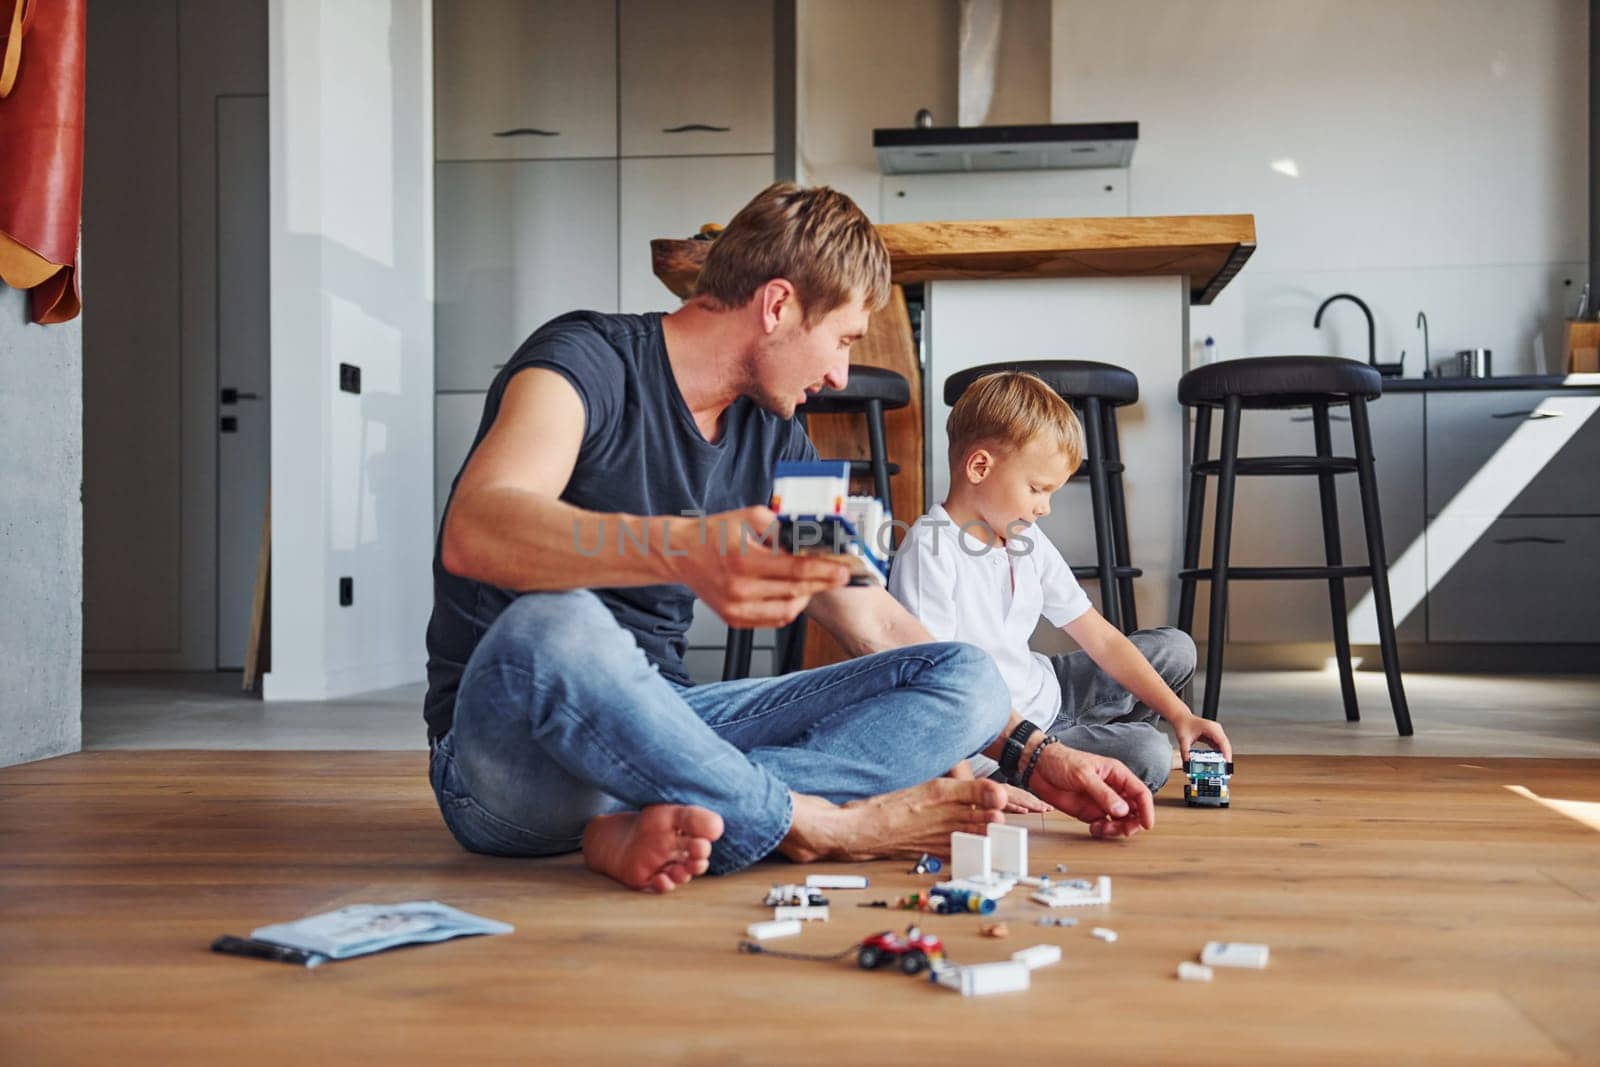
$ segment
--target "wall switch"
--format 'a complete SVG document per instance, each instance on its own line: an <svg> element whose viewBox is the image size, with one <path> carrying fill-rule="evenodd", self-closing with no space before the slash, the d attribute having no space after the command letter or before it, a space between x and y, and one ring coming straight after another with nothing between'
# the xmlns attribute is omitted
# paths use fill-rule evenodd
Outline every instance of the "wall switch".
<svg viewBox="0 0 1600 1067"><path fill-rule="evenodd" d="M347 607L353 605L353 578L348 576L339 578L339 602L340 606Z"/></svg>
<svg viewBox="0 0 1600 1067"><path fill-rule="evenodd" d="M361 394L361 372L359 367L348 363L341 363L339 370L339 386L342 391L354 394Z"/></svg>

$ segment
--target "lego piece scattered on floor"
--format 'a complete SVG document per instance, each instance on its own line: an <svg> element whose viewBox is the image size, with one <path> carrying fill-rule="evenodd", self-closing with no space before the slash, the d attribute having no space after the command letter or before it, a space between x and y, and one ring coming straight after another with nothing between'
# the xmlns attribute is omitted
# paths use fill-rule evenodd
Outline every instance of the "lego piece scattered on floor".
<svg viewBox="0 0 1600 1067"><path fill-rule="evenodd" d="M1189 961L1184 961L1179 963L1177 971L1178 980L1189 981L1209 982L1213 980L1213 971L1211 967Z"/></svg>
<svg viewBox="0 0 1600 1067"><path fill-rule="evenodd" d="M1038 919L1036 925L1044 927L1072 927L1077 925L1079 921L1076 917L1044 915Z"/></svg>
<svg viewBox="0 0 1600 1067"><path fill-rule="evenodd" d="M1057 863L1055 866L1055 871L1062 874L1067 873L1067 865L1063 863Z"/></svg>
<svg viewBox="0 0 1600 1067"><path fill-rule="evenodd" d="M918 860L914 867L909 873L916 875L933 874L940 872L944 866L939 858L924 853Z"/></svg>
<svg viewBox="0 0 1600 1067"><path fill-rule="evenodd" d="M805 887L817 889L848 890L866 889L869 883L867 877L856 875L841 875L813 874L806 877Z"/></svg>
<svg viewBox="0 0 1600 1067"><path fill-rule="evenodd" d="M1092 889L1087 882L1076 880L1076 884L1056 885L1035 892L1029 896L1034 901L1049 907L1067 907L1109 904L1113 895L1110 876L1100 876Z"/></svg>
<svg viewBox="0 0 1600 1067"><path fill-rule="evenodd" d="M802 921L828 921L830 916L829 905L779 905L774 907L774 920L794 919Z"/></svg>
<svg viewBox="0 0 1600 1067"><path fill-rule="evenodd" d="M819 890L796 884L772 885L764 900L764 904L769 907L802 905L809 906L827 906L830 902Z"/></svg>
<svg viewBox="0 0 1600 1067"><path fill-rule="evenodd" d="M747 928L747 936L757 941L761 941L796 935L801 932L802 924L799 919L791 919L775 920L750 924Z"/></svg>
<svg viewBox="0 0 1600 1067"><path fill-rule="evenodd" d="M988 838L991 844L993 871L1002 876L1019 880L1028 876L1028 830L1024 827L1005 824L993 824L988 827Z"/></svg>
<svg viewBox="0 0 1600 1067"><path fill-rule="evenodd" d="M1100 927L1094 927L1091 932L1092 936L1108 943L1116 942L1118 939L1118 935L1116 931L1108 928Z"/></svg>
<svg viewBox="0 0 1600 1067"><path fill-rule="evenodd" d="M1012 960L1021 963L1031 971L1060 962L1062 955L1061 948L1055 945L1039 944L1013 953Z"/></svg>
<svg viewBox="0 0 1600 1067"><path fill-rule="evenodd" d="M1251 943L1207 942L1201 954L1201 963L1211 966L1263 969L1268 965L1269 947L1265 944Z"/></svg>
<svg viewBox="0 0 1600 1067"><path fill-rule="evenodd" d="M978 996L1025 990L1030 987L1030 971L1023 963L1012 960L958 967L946 964L934 968L931 973L932 980L939 985L959 992L964 996Z"/></svg>
<svg viewBox="0 0 1600 1067"><path fill-rule="evenodd" d="M1009 937L1010 931L1006 923L1002 922L997 922L979 926L979 935L987 938L1000 939Z"/></svg>

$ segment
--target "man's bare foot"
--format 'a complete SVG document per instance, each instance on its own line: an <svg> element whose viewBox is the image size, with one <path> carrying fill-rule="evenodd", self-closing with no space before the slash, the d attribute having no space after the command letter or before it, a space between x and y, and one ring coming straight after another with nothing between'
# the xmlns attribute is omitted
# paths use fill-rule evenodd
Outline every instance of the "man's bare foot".
<svg viewBox="0 0 1600 1067"><path fill-rule="evenodd" d="M585 827L582 850L587 867L608 876L630 888L661 893L668 892L707 871L712 843L723 835L723 821L719 814L699 807L661 804L647 807L640 811L597 816Z"/></svg>
<svg viewBox="0 0 1600 1067"><path fill-rule="evenodd" d="M836 806L818 797L794 794L794 820L778 851L798 863L819 860L857 861L886 858L918 858L923 852L949 855L949 834L956 831L986 833L988 824L1005 822L1003 811L1008 799L1005 789L995 781L940 778L897 792Z"/></svg>

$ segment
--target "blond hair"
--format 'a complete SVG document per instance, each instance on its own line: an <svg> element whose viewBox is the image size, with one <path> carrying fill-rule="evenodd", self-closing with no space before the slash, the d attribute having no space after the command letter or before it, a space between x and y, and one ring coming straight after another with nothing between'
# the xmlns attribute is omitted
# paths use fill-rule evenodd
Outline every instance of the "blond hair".
<svg viewBox="0 0 1600 1067"><path fill-rule="evenodd" d="M745 305L766 282L780 277L794 285L807 328L852 299L862 300L872 312L884 306L889 300L890 270L889 254L871 221L847 195L823 186L806 188L787 182L771 184L741 209L713 243L696 282L695 295L706 297L725 310Z"/></svg>
<svg viewBox="0 0 1600 1067"><path fill-rule="evenodd" d="M953 470L959 467L973 448L987 446L1002 451L1019 451L1041 435L1048 435L1059 447L1074 472L1083 462L1085 445L1082 425L1068 402L1035 374L1010 371L987 374L974 381L958 399L948 418L949 459Z"/></svg>

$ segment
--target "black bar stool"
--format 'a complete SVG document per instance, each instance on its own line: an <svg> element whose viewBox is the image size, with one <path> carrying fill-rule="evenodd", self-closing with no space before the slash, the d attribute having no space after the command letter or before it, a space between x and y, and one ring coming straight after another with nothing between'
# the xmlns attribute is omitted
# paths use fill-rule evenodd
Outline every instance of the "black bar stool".
<svg viewBox="0 0 1600 1067"><path fill-rule="evenodd" d="M1179 380L1179 403L1196 410L1180 584L1179 627L1192 635L1197 580L1212 582L1203 715L1216 719L1222 674L1227 612L1227 590L1229 580L1327 580L1334 634L1344 708L1349 722L1359 719L1351 665L1344 579L1370 576L1389 695L1399 734L1409 737L1413 732L1399 665L1366 403L1382 396L1380 373L1366 364L1338 357L1285 356L1230 360L1193 369ZM1315 475L1319 481L1326 565L1232 567L1230 557L1235 481L1238 476L1288 476ZM1311 408L1316 454L1239 458L1238 443L1242 410ZM1343 564L1334 476L1354 472L1359 482L1369 563L1361 567ZM1198 566L1207 476L1218 477L1211 567ZM1332 455L1329 407L1349 405L1355 458ZM1212 410L1224 412L1220 459L1208 459Z"/></svg>
<svg viewBox="0 0 1600 1067"><path fill-rule="evenodd" d="M892 513L891 476L899 473L899 466L888 459L884 413L910 404L910 386L903 375L888 369L862 365L850 367L847 385L842 390L826 389L813 396L797 410L797 418L815 414L858 414L865 415L869 446L869 459L849 459L851 476L872 476L875 495L883 505L887 519ZM775 673L784 674L799 669L802 661L805 637L805 620L803 615L776 632ZM725 651L723 681L748 677L753 646L753 632L749 630L730 630Z"/></svg>
<svg viewBox="0 0 1600 1067"><path fill-rule="evenodd" d="M1031 360L993 363L970 368L948 377L943 390L946 406L953 406L970 385L984 375L1003 371L1031 373L1039 377L1077 410L1084 423L1087 453L1083 467L1073 476L1089 480L1096 548L1096 564L1072 566L1075 577L1099 582L1103 613L1110 622L1127 634L1138 628L1133 582L1143 571L1131 565L1116 409L1138 401L1138 380L1132 372L1110 364L1080 360Z"/></svg>

